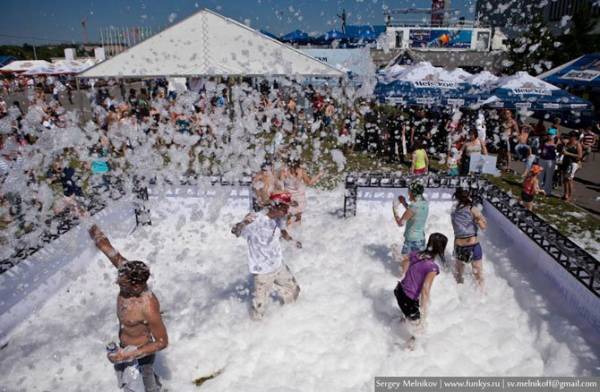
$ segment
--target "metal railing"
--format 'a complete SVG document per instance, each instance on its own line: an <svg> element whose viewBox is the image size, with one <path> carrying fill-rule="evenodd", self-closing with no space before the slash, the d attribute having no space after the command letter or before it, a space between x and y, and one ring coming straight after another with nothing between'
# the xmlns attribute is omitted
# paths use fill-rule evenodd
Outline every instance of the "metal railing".
<svg viewBox="0 0 600 392"><path fill-rule="evenodd" d="M486 180L476 176L466 177L430 176L418 178L426 188L468 188L476 202L486 200L570 274L600 299L600 262L590 254L537 215L521 206L515 198L500 189ZM387 173L351 173L346 177L344 203L344 217L356 215L358 188L406 188L416 177Z"/></svg>

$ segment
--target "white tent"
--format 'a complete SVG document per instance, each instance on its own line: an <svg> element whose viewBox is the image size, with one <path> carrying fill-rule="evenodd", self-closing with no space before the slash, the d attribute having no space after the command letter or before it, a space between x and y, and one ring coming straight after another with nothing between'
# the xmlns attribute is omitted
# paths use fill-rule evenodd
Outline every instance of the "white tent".
<svg viewBox="0 0 600 392"><path fill-rule="evenodd" d="M28 71L34 68L52 68L52 64L46 61L42 60L25 60L23 61L14 61L5 66L0 68L0 72L5 73L20 73Z"/></svg>
<svg viewBox="0 0 600 392"><path fill-rule="evenodd" d="M285 75L342 77L344 73L303 53L264 35L242 24L208 10L202 10L154 36L130 48L124 52L89 69L77 76L81 78L136 77L153 77L234 76Z"/></svg>

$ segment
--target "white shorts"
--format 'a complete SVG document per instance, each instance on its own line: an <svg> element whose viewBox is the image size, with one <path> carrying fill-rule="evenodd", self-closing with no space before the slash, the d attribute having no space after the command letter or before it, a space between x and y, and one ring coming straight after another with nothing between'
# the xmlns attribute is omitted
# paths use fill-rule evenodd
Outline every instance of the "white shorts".
<svg viewBox="0 0 600 392"><path fill-rule="evenodd" d="M575 176L575 174L579 167L579 164L577 163L571 163L567 171L567 177L569 180L573 180Z"/></svg>

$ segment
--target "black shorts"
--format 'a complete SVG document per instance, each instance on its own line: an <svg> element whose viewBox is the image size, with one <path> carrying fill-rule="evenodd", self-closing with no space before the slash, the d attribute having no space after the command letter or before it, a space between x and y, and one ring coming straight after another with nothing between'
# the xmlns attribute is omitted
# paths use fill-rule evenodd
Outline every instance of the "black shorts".
<svg viewBox="0 0 600 392"><path fill-rule="evenodd" d="M523 201L528 203L533 202L534 198L534 195L529 194L524 192L521 193L521 198Z"/></svg>
<svg viewBox="0 0 600 392"><path fill-rule="evenodd" d="M419 301L409 298L405 293L399 281L394 291L394 293L400 308L405 317L410 320L415 321L420 319Z"/></svg>

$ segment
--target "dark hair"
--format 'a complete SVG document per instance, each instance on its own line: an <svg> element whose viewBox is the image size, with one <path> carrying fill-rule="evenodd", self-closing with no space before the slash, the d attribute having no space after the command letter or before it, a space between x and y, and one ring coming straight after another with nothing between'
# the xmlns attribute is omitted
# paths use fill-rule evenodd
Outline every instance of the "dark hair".
<svg viewBox="0 0 600 392"><path fill-rule="evenodd" d="M469 136L477 136L478 138L478 132L476 128L470 128L469 131Z"/></svg>
<svg viewBox="0 0 600 392"><path fill-rule="evenodd" d="M469 206L473 206L473 202L470 196L470 193L468 189L462 188L456 188L456 190L453 196L457 201L458 199L458 204L457 208Z"/></svg>
<svg viewBox="0 0 600 392"><path fill-rule="evenodd" d="M120 266L118 270L120 276L124 276L133 284L145 284L149 278L150 274L149 268L144 262L140 261L128 261Z"/></svg>
<svg viewBox="0 0 600 392"><path fill-rule="evenodd" d="M448 242L448 238L443 234L435 232L431 234L428 240L426 249L419 254L433 258L437 256L443 262L445 262L445 249Z"/></svg>

